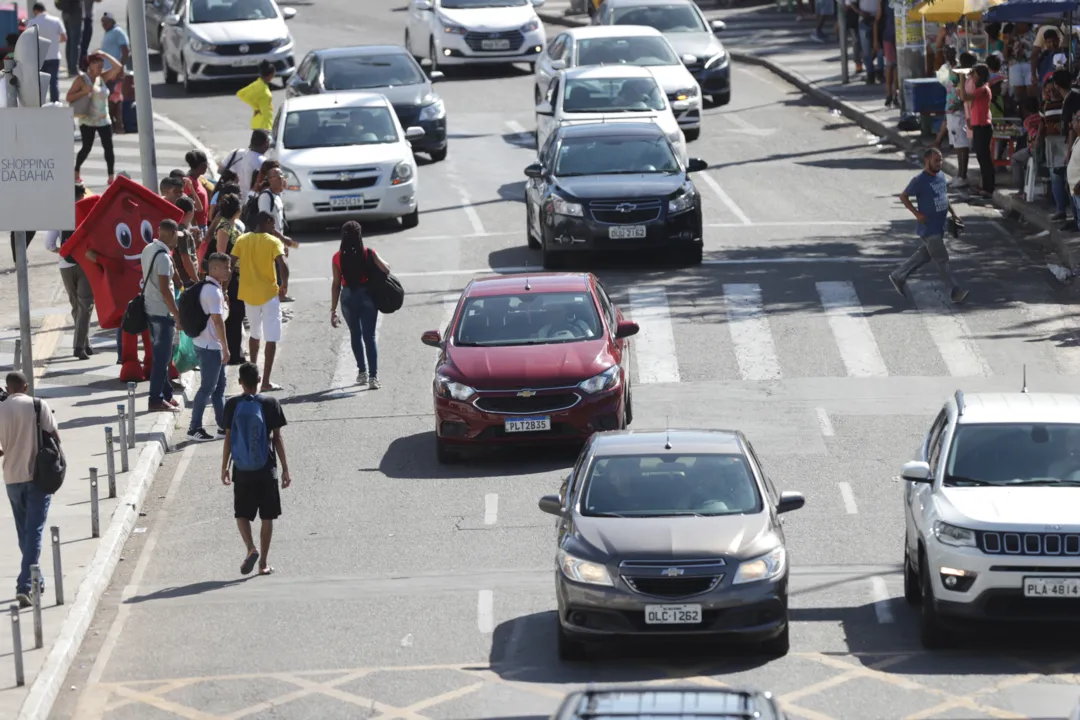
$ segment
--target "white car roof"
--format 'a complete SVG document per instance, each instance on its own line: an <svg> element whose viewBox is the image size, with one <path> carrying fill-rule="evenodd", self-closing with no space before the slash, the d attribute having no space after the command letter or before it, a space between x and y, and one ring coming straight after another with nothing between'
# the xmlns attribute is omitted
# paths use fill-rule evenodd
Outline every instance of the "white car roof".
<svg viewBox="0 0 1080 720"><path fill-rule="evenodd" d="M655 79L653 73L644 67L622 64L617 65L581 66L564 71L565 79L599 79L648 78Z"/></svg>
<svg viewBox="0 0 1080 720"><path fill-rule="evenodd" d="M628 25L605 25L601 26L588 26L569 29L568 34L575 40L591 38L614 37L663 37L662 33L654 28L646 26Z"/></svg>
<svg viewBox="0 0 1080 720"><path fill-rule="evenodd" d="M345 92L327 93L293 97L285 99L285 112L305 110L331 109L337 107L388 107L388 102L384 95L374 92L353 91Z"/></svg>
<svg viewBox="0 0 1080 720"><path fill-rule="evenodd" d="M959 424L1032 423L1063 424L1080 424L1080 395L1061 393L1032 393L1011 392L1007 393L961 393ZM958 403L955 396L951 402Z"/></svg>

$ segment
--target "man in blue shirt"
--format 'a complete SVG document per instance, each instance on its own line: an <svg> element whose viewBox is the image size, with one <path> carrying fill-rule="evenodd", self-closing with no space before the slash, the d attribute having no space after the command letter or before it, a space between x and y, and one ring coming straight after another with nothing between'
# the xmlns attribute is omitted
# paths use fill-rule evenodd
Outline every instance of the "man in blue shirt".
<svg viewBox="0 0 1080 720"><path fill-rule="evenodd" d="M935 263L951 289L951 298L954 303L961 303L966 297L969 291L960 287L949 266L949 255L944 239L948 214L957 218L948 198L946 177L941 173L942 155L939 149L931 148L924 152L924 171L912 179L905 190L899 196L902 203L917 219L917 234L921 243L917 251L899 268L890 274L889 278L897 292L906 297L906 282L910 275L931 261Z"/></svg>
<svg viewBox="0 0 1080 720"><path fill-rule="evenodd" d="M114 15L110 12L104 12L101 22L105 31L100 46L103 51L109 55L120 60L126 68L130 57L130 44L127 34L116 22ZM106 60L105 71L111 69L111 64Z"/></svg>

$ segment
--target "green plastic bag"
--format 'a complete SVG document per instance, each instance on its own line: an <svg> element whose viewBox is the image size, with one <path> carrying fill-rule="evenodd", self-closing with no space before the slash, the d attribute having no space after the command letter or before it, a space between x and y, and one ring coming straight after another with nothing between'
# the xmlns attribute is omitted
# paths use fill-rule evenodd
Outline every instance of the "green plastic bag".
<svg viewBox="0 0 1080 720"><path fill-rule="evenodd" d="M193 340L186 334L181 331L179 333L179 342L174 349L173 358L173 362L178 373L182 374L197 367L198 361Z"/></svg>

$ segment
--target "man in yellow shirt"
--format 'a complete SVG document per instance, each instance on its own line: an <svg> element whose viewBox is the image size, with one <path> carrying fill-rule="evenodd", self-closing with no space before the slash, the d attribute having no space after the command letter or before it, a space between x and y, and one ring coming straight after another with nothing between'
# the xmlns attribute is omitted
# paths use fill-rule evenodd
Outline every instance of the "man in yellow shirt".
<svg viewBox="0 0 1080 720"><path fill-rule="evenodd" d="M264 60L259 63L259 73L260 77L237 93L237 97L252 108L253 113L251 125L251 129L256 130L260 129L269 131L272 127L273 117L273 104L270 84L276 75L276 70L271 62Z"/></svg>
<svg viewBox="0 0 1080 720"><path fill-rule="evenodd" d="M250 332L249 345L249 361L257 366L260 342L266 340L265 363L262 374L262 392L280 390L281 386L271 383L271 374L276 353L276 346L282 336L282 320L280 300L286 295L289 275L282 241L272 234L275 224L274 215L260 211L253 231L243 234L237 239L231 252L236 259L240 278L237 298L245 303ZM281 279L280 287L278 283L278 273Z"/></svg>

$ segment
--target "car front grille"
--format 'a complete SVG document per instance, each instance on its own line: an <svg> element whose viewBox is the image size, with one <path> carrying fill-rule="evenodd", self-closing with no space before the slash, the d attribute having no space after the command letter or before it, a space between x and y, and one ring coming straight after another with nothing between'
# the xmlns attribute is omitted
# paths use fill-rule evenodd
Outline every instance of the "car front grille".
<svg viewBox="0 0 1080 720"><path fill-rule="evenodd" d="M216 53L224 56L263 55L269 53L275 48L273 42L259 42L257 43L239 43L221 44L216 46ZM246 51L240 48L247 48Z"/></svg>
<svg viewBox="0 0 1080 720"><path fill-rule="evenodd" d="M312 182L315 188L322 190L348 190L366 188L375 186L378 181L378 176L368 176L370 177L352 178L347 180L343 180L339 178L313 179Z"/></svg>
<svg viewBox="0 0 1080 720"><path fill-rule="evenodd" d="M995 532L981 531L976 533L978 547L983 553L994 555L1059 556L1059 555L1074 556L1080 555L1080 534Z"/></svg>
<svg viewBox="0 0 1080 720"><path fill-rule="evenodd" d="M465 41L472 50L476 52L507 52L516 51L520 49L524 41L524 35L519 29L499 32L468 32L465 36ZM482 43L486 40L509 40L509 47L497 50L485 50Z"/></svg>
<svg viewBox="0 0 1080 720"><path fill-rule="evenodd" d="M631 589L643 595L671 599L690 597L708 592L718 586L725 576L726 562L721 558L682 560L677 559L630 561L625 561L620 564L621 577Z"/></svg>
<svg viewBox="0 0 1080 720"><path fill-rule="evenodd" d="M419 121L421 106L394 106L395 112L402 127L406 129L411 126L415 126Z"/></svg>
<svg viewBox="0 0 1080 720"><path fill-rule="evenodd" d="M505 414L530 414L561 411L576 405L580 399L578 395L571 393L558 393L546 395L535 395L531 397L505 396L482 396L474 402L475 407L486 412Z"/></svg>
<svg viewBox="0 0 1080 720"><path fill-rule="evenodd" d="M671 598L680 598L689 597L710 591L723 580L723 575L715 576L664 578L632 577L624 576L623 578L632 589L639 593L656 597Z"/></svg>
<svg viewBox="0 0 1080 720"><path fill-rule="evenodd" d="M648 223L658 219L662 209L662 202L658 200L637 201L633 200L625 201L599 201L590 203L590 212L594 220L600 223L614 225L624 225Z"/></svg>

